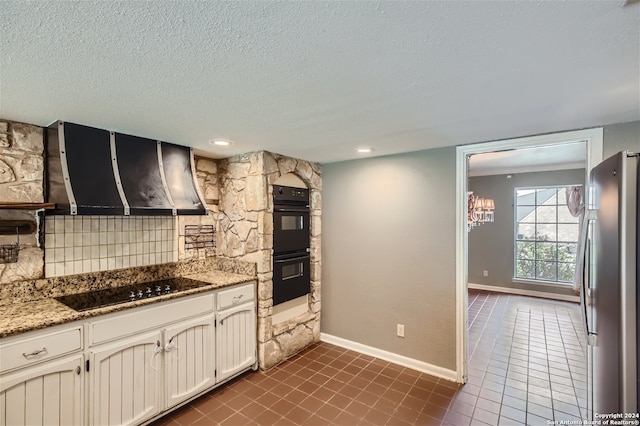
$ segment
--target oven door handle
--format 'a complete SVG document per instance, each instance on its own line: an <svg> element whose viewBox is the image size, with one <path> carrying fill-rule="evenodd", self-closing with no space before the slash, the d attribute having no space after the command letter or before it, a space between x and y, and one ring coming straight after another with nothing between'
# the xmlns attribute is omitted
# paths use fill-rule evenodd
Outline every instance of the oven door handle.
<svg viewBox="0 0 640 426"><path fill-rule="evenodd" d="M298 261L303 260L310 259L310 255L308 254L306 254L306 255L283 259L274 259L274 263L282 263L294 261Z"/></svg>
<svg viewBox="0 0 640 426"><path fill-rule="evenodd" d="M274 212L283 212L288 213L286 212L299 213L308 213L309 211L309 206L292 206L286 205L288 206L274 206Z"/></svg>

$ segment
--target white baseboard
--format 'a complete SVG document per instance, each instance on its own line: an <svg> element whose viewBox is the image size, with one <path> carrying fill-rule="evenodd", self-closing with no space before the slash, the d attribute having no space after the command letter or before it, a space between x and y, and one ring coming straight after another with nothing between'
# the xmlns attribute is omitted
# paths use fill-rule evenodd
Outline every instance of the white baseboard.
<svg viewBox="0 0 640 426"><path fill-rule="evenodd" d="M471 289L481 290L504 293L513 294L536 297L580 303L580 297L575 295L569 295L550 293L531 290L512 288L479 284L473 283L468 283L468 288Z"/></svg>
<svg viewBox="0 0 640 426"><path fill-rule="evenodd" d="M447 380L458 383L462 383L462 377L458 378L456 371L451 370L440 367L421 361L390 352L338 337L321 332L320 339L321 341L348 349L371 356L409 368Z"/></svg>

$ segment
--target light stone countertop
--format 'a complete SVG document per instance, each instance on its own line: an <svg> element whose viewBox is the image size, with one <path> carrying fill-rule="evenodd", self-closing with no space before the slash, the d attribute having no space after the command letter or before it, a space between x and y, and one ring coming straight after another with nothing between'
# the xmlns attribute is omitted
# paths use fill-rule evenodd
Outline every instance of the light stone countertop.
<svg viewBox="0 0 640 426"><path fill-rule="evenodd" d="M59 302L53 298L45 298L37 300L0 306L0 338L84 319L141 306L147 305L209 291L220 288L257 280L255 276L232 273L218 270L213 270L205 273L189 274L184 276L209 283L209 285L174 293L159 296L148 299L114 305L82 312L76 311Z"/></svg>

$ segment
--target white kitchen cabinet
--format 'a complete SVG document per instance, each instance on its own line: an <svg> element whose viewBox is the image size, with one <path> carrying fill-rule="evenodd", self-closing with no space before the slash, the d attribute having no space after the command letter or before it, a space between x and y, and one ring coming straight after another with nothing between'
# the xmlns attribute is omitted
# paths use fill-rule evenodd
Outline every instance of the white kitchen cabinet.
<svg viewBox="0 0 640 426"><path fill-rule="evenodd" d="M217 377L218 381L222 381L256 364L256 314L255 303L251 302L229 308L217 313Z"/></svg>
<svg viewBox="0 0 640 426"><path fill-rule="evenodd" d="M151 305L114 313L89 321L88 334L88 346L90 347L131 336L147 330L158 330L169 324L202 315L211 314L214 310L214 293L202 294L163 302Z"/></svg>
<svg viewBox="0 0 640 426"><path fill-rule="evenodd" d="M88 323L87 332L90 357L89 381L90 385L90 423L94 425L135 425L146 421L166 410L214 386L215 382L215 328L214 301L215 293L211 292L156 304L148 307L141 307L100 317Z"/></svg>
<svg viewBox="0 0 640 426"><path fill-rule="evenodd" d="M72 425L139 425L158 417L168 410L213 388L219 383L256 365L256 331L255 286L252 282L146 306L124 310L65 325L0 339L0 426L57 424Z"/></svg>
<svg viewBox="0 0 640 426"><path fill-rule="evenodd" d="M162 335L160 331L151 331L95 348L90 351L89 364L89 407L90 425L135 425L158 414L161 410L160 389L162 369Z"/></svg>
<svg viewBox="0 0 640 426"><path fill-rule="evenodd" d="M257 332L256 327L256 318L255 291L253 283L247 283L219 291L216 296L217 320L216 340L217 354L217 382L223 381L250 367L255 366L257 358L256 349Z"/></svg>
<svg viewBox="0 0 640 426"><path fill-rule="evenodd" d="M40 425L51 424L78 425L83 424L83 353L83 327L77 324L53 327L47 330L40 330L0 340L0 425Z"/></svg>
<svg viewBox="0 0 640 426"><path fill-rule="evenodd" d="M169 408L215 385L215 342L214 315L213 314L182 322L167 327L164 331L164 356L166 403Z"/></svg>
<svg viewBox="0 0 640 426"><path fill-rule="evenodd" d="M80 351L83 346L83 334L81 325L56 327L50 330L42 330L29 333L4 340L0 344L0 375L13 370L27 367L63 356L69 354Z"/></svg>
<svg viewBox="0 0 640 426"><path fill-rule="evenodd" d="M14 426L19 425L79 425L84 424L82 417L83 396L82 389L82 378L83 354L70 356L41 363L0 376L0 425Z"/></svg>

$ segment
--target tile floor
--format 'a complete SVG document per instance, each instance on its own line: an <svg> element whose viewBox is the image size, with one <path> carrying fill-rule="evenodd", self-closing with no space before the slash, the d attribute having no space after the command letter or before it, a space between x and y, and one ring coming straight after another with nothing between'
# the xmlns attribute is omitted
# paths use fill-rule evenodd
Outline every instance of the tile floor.
<svg viewBox="0 0 640 426"><path fill-rule="evenodd" d="M375 358L325 343L318 343L266 373L247 373L158 420L154 425L392 425L549 425L551 420L575 420L584 406L585 379L580 331L580 312L577 304L487 292L469 291L469 382L463 386Z"/></svg>
<svg viewBox="0 0 640 426"><path fill-rule="evenodd" d="M578 304L527 297L475 291L469 291L469 381L453 399L448 411L456 410L459 403L472 423L479 421L492 425L509 424L549 425L551 421L578 420L585 409L586 393L586 377L584 347L586 343L582 336L580 308Z"/></svg>

